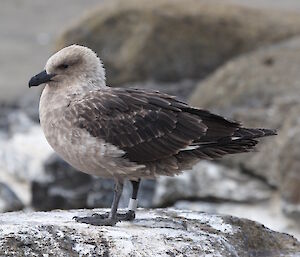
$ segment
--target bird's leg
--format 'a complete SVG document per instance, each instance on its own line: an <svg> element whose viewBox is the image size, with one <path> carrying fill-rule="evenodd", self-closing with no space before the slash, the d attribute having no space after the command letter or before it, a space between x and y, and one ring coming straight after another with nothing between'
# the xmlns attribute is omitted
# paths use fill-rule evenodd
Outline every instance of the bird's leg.
<svg viewBox="0 0 300 257"><path fill-rule="evenodd" d="M118 222L119 221L131 221L135 219L135 213L137 206L137 201L138 203L137 196L138 192L140 183L140 180L136 181L132 181L131 179L132 189L132 195L129 201L128 210L126 213L118 213L116 214ZM104 214L93 214L93 216L104 219L109 217L109 214L111 213L106 213Z"/></svg>
<svg viewBox="0 0 300 257"><path fill-rule="evenodd" d="M129 201L128 210L126 213L118 213L117 216L118 220L125 221L131 221L135 219L135 212L137 207L138 199L137 201L137 196L139 188L140 183L140 179L137 181L130 181L132 185L132 195Z"/></svg>
<svg viewBox="0 0 300 257"><path fill-rule="evenodd" d="M114 196L112 204L110 213L108 219L117 220L117 210L120 198L122 194L123 188L123 180L122 182L118 181L115 182Z"/></svg>
<svg viewBox="0 0 300 257"><path fill-rule="evenodd" d="M117 180L115 180L114 196L111 208L111 210L108 216L104 215L94 215L87 217L74 217L74 219L78 222L83 223L100 226L113 226L119 221L120 221L117 216L117 210L119 202L123 189L123 181Z"/></svg>

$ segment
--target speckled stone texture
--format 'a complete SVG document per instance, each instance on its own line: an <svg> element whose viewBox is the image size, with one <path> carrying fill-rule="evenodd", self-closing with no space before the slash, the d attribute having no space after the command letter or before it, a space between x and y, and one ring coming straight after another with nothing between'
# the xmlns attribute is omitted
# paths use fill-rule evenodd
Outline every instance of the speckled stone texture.
<svg viewBox="0 0 300 257"><path fill-rule="evenodd" d="M80 210L25 213L21 212L0 214L0 256L136 256L240 256L300 256L300 243L291 236L272 231L260 224L255 222L230 216L224 216L195 212L170 209L144 210L138 209L137 218L133 223L126 222L120 223L115 227L98 227L77 223L71 219L74 215L82 216L91 214L96 211L101 213L106 210Z"/></svg>

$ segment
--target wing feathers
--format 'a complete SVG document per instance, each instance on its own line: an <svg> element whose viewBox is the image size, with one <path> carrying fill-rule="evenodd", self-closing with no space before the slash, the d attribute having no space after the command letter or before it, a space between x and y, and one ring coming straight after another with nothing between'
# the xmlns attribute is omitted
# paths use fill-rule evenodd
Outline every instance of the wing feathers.
<svg viewBox="0 0 300 257"><path fill-rule="evenodd" d="M177 100L173 97L165 94L154 91L147 91L135 89L125 89L109 88L109 89L90 92L83 97L72 102L69 107L66 115L77 117L73 121L75 125L88 131L91 136L100 138L120 148L126 153L125 157L132 161L139 163L145 163L168 158L174 156L180 159L187 155L205 159L218 158L226 154L249 151L254 147L257 142L253 138L274 134L274 131L262 129L249 129L241 128L240 124L226 119L220 116L212 114L210 112L190 107L186 104Z"/></svg>

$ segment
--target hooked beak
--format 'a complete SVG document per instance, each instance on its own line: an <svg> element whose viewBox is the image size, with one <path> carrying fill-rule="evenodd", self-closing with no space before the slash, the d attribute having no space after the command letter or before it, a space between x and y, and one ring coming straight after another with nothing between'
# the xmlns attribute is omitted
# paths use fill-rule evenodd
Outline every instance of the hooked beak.
<svg viewBox="0 0 300 257"><path fill-rule="evenodd" d="M43 71L36 75L31 78L28 85L29 85L29 88L34 86L38 86L44 83L46 83L50 81L51 81L51 79L56 75L54 74L47 74L46 70Z"/></svg>

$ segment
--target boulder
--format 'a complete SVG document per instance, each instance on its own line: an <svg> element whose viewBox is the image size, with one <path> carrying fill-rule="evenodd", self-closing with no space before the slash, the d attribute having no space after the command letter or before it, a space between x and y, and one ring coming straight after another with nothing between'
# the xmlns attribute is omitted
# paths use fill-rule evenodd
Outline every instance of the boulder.
<svg viewBox="0 0 300 257"><path fill-rule="evenodd" d="M241 218L246 218L260 223L273 230L278 231L292 235L298 240L300 240L300 226L299 219L293 219L281 212L280 206L281 206L279 194L278 193L274 193L271 199L267 201L262 201L253 203L229 202L224 202L217 201L215 202L205 200L207 199L201 200L187 201L185 200L177 201L172 208L180 209L184 210L199 211L214 214L230 215L235 216Z"/></svg>
<svg viewBox="0 0 300 257"><path fill-rule="evenodd" d="M2 136L0 138L9 138L13 136L14 134L19 133L28 132L28 131L34 124L33 120L22 110L16 107L17 106L0 105L0 132Z"/></svg>
<svg viewBox="0 0 300 257"><path fill-rule="evenodd" d="M300 166L298 153L300 152L300 143L299 139L300 131L299 121L300 105L299 97L300 93L300 37L285 42L261 49L228 62L211 76L199 84L190 101L192 105L204 108L208 108L218 113L243 122L246 127L262 127L278 129L278 136L265 139L258 147L258 152L226 158L225 162L229 165L240 168L255 175L277 187L281 187L284 201L287 201L290 211L292 203L299 214L300 194L298 183Z"/></svg>
<svg viewBox="0 0 300 257"><path fill-rule="evenodd" d="M188 101L189 98L191 93L194 89L197 84L197 82L191 79L185 79L187 80L183 80L175 82L161 82L152 80L140 81L142 82L129 83L123 84L123 87L134 88L140 88L148 90L157 90L161 92L178 97L176 98L183 101Z"/></svg>
<svg viewBox="0 0 300 257"><path fill-rule="evenodd" d="M86 174L77 171L61 159L56 154L52 154L42 163L44 175L36 178L32 181L31 190L32 200L31 204L34 209L39 210L65 209L86 207L87 197L87 192L91 190L92 177ZM106 207L105 205L100 207Z"/></svg>
<svg viewBox="0 0 300 257"><path fill-rule="evenodd" d="M250 8L219 0L208 1L190 0L186 1L174 0L158 0L150 1L130 0L128 1L107 1L77 22L66 29L57 42L57 49L75 43L85 45L95 50L102 59L106 68L108 85L117 86L130 82L152 79L158 81L178 81L184 79L201 79L229 59L240 54L254 49L258 47L282 40L300 33L300 16L296 13L280 12Z"/></svg>
<svg viewBox="0 0 300 257"><path fill-rule="evenodd" d="M0 182L0 212L4 212L15 211L23 209L24 206L20 199L19 199L15 193L7 184Z"/></svg>
<svg viewBox="0 0 300 257"><path fill-rule="evenodd" d="M246 202L251 203L258 202L269 199L271 196L273 191L267 184L262 181L247 174L243 174L239 169L231 169L219 164L206 161L202 161L195 165L191 171L187 171L176 177L161 177L157 178L157 184L153 201L155 206L163 207L172 205L180 200L188 200L192 201L199 200L203 200L217 202L231 201L232 202Z"/></svg>
<svg viewBox="0 0 300 257"><path fill-rule="evenodd" d="M280 190L282 197L282 208L285 214L292 218L295 218L299 223L300 217L300 187L299 189L300 181L300 162L299 158L300 142L300 122L299 115L300 107L296 108L289 113L289 118L290 122L286 122L283 130L287 137L287 138L283 145L283 149L288 149L288 151L282 151L279 157L280 159L279 168L281 173L284 178L281 184Z"/></svg>
<svg viewBox="0 0 300 257"><path fill-rule="evenodd" d="M103 210L78 210L68 211L34 212L26 213L22 212L5 214L0 214L0 256L10 255L17 256L150 256L236 256L244 257L255 256L297 256L300 252L300 243L291 236L273 231L258 223L249 220L236 218L236 217L170 209L159 209L155 210L138 210L136 220L132 222L123 222L114 227L98 227L77 223L71 219L75 216L90 215L94 212L103 212Z"/></svg>
<svg viewBox="0 0 300 257"><path fill-rule="evenodd" d="M9 108L7 108L6 111L0 114L0 124L2 118L4 126L3 126L0 132L0 182L10 186L12 190L25 206L28 206L31 200L30 189L31 181L36 178L43 176L43 169L42 162L53 152L49 145L48 145L39 125L32 121L23 111Z"/></svg>

